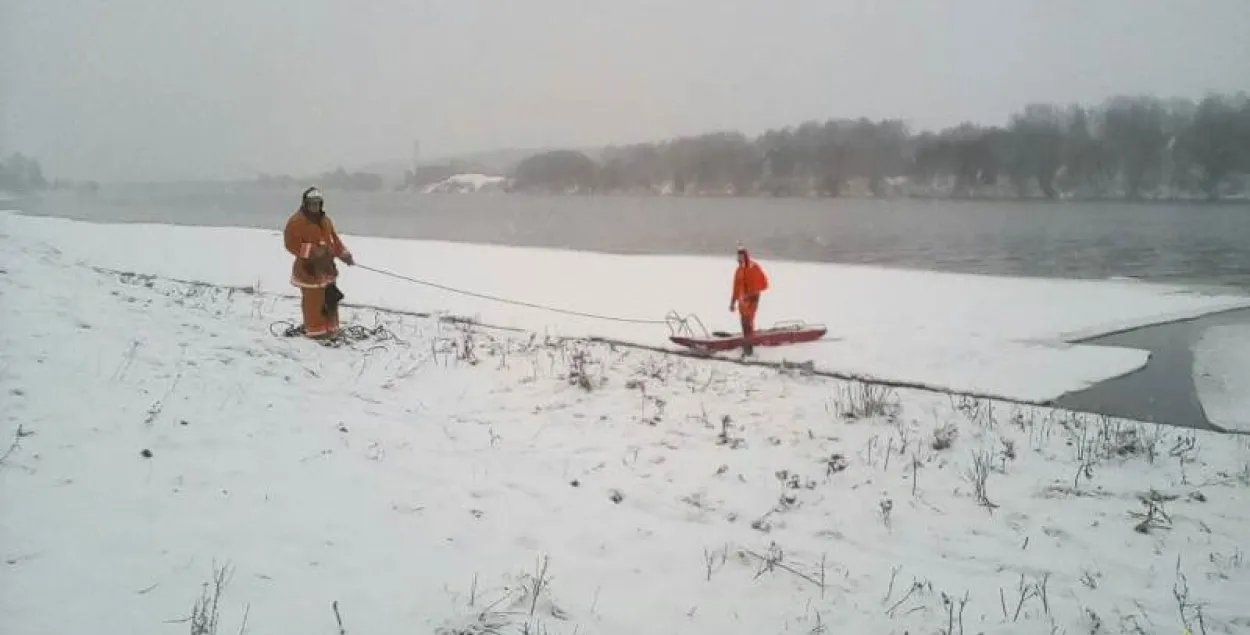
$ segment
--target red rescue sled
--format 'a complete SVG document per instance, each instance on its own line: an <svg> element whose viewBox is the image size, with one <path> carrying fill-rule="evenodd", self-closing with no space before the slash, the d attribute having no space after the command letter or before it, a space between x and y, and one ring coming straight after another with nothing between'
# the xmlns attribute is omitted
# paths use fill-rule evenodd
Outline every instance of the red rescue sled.
<svg viewBox="0 0 1250 635"><path fill-rule="evenodd" d="M671 314L668 319L671 332L670 341L678 345L704 352L720 352L741 348L749 342L753 346L771 347L815 341L825 336L828 331L824 324L809 324L799 320L793 320L777 323L772 327L758 330L748 339L740 333L731 333L718 331L709 333L697 316L691 315L684 318ZM696 333L690 322L695 321L702 333Z"/></svg>

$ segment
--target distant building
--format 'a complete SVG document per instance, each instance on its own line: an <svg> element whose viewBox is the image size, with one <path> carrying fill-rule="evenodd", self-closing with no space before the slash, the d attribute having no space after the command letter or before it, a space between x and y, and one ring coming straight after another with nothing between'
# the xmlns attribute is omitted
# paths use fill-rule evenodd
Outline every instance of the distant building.
<svg viewBox="0 0 1250 635"><path fill-rule="evenodd" d="M422 194L463 194L487 192L497 192L502 190L506 187L508 179L504 177L483 175L484 174L455 174L445 179L426 186L421 189Z"/></svg>

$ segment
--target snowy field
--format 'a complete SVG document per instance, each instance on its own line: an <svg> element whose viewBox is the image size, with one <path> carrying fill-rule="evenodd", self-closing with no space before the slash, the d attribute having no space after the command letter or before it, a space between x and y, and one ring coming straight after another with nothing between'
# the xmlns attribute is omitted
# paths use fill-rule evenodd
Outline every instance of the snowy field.
<svg viewBox="0 0 1250 635"><path fill-rule="evenodd" d="M884 390L800 374L371 311L347 311L346 318L379 336L339 350L270 335L269 324L297 314L293 300L244 288L183 284L159 277L100 273L100 266L281 291L286 261L272 236L244 231L100 226L4 217L0 226L0 591L0 632L26 635L74 633L577 634L780 633L989 634L1250 633L1250 439L918 392ZM842 276L827 315L845 315L840 332L865 338L872 318L896 324L933 324L928 338L986 311L1026 319L983 337L1053 337L1053 332L1130 319L1129 302L1143 312L1177 312L1216 302L1134 285L1075 285L1094 317L1075 318L1060 283L1017 282L1052 297L1032 305L1023 293L979 310L968 306L1008 285L978 291L975 278L933 276L905 288L869 284L908 280L902 273L855 270ZM470 247L354 240L360 258L495 291L530 280L540 299L646 315L645 290L692 308L722 304L727 264L664 258L674 271L663 278L653 262L557 254L518 272L521 251L483 250L477 267L452 259ZM487 309L350 273L347 292L382 299L415 294L405 308ZM784 290L812 268L777 264L775 305L794 306L811 291ZM552 277L558 261L575 280L600 279L579 297L559 298ZM899 337L921 347L917 360L937 361L924 332ZM692 281L684 294L657 286L676 277ZM550 316L488 314L516 324ZM903 310L912 291L931 304ZM563 332L590 327L563 321Z"/></svg>
<svg viewBox="0 0 1250 635"><path fill-rule="evenodd" d="M1227 325L1207 328L1194 348L1194 367L1195 387L1208 420L1224 429L1250 432L1250 325Z"/></svg>
<svg viewBox="0 0 1250 635"><path fill-rule="evenodd" d="M1201 295L1187 288L1129 282L1022 279L762 260L773 285L761 303L759 326L790 318L827 324L830 333L821 343L756 351L763 360L812 362L822 370L946 388L1040 403L1142 367L1149 357L1147 351L1064 344L1068 339L1250 304L1248 297ZM734 262L731 245L724 258L631 256L346 236L346 240L361 264L472 291L597 314L657 322L637 324L577 318L455 295L346 266L341 283L349 302L412 311L438 311L553 335L592 335L666 346L669 330L662 322L668 310L699 315L710 330L737 330L736 315L727 312ZM290 262L278 232L251 229L99 224L0 213L0 229L13 235L54 244L70 259L108 268L291 295ZM351 216L334 216L339 229L350 234Z"/></svg>

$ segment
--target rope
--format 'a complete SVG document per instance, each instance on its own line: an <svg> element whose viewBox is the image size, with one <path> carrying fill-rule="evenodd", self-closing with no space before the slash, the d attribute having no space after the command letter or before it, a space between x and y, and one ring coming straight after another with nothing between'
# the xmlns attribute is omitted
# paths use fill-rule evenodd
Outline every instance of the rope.
<svg viewBox="0 0 1250 635"><path fill-rule="evenodd" d="M569 315L613 322L652 325L662 325L669 324L669 320L626 318L576 311L473 292L455 288L399 274L379 268L356 264L356 267L386 276L416 284L436 288L444 291L491 301Z"/></svg>
<svg viewBox="0 0 1250 635"><path fill-rule="evenodd" d="M384 326L380 324L372 328L359 325L344 325L335 336L323 339L316 340L325 346L335 348L345 346L352 347L356 342L370 341L379 343L371 348L385 348L379 344L386 341L406 346L408 343L397 336ZM285 320L279 320L271 324L269 328L272 335L276 337L294 337L303 336L304 331L302 326L293 322Z"/></svg>

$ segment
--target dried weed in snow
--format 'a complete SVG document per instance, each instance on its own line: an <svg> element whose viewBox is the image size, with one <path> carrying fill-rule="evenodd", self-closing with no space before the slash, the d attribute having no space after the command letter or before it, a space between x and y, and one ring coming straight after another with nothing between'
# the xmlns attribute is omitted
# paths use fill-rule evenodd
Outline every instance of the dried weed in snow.
<svg viewBox="0 0 1250 635"><path fill-rule="evenodd" d="M853 382L839 387L831 408L839 417L849 420L871 419L877 417L888 417L896 415L901 407L896 391L891 387L863 382Z"/></svg>
<svg viewBox="0 0 1250 635"><path fill-rule="evenodd" d="M1048 592L1049 572L1039 579L1035 579L1031 582L1026 582L1025 574L1021 574L1017 587L1014 609L1009 615L1007 598L1003 588L999 588L1001 605L1004 623L1008 621L1018 622L1024 608L1032 600L1037 600L1042 606L1044 614L1050 615L1050 608Z"/></svg>
<svg viewBox="0 0 1250 635"><path fill-rule="evenodd" d="M186 618L168 621L165 623L189 623L190 635L216 635L218 631L221 602L224 591L229 582L233 569L229 564L221 567L214 566L214 572L211 580L202 584L201 595L195 600L190 614ZM240 628L238 632L243 633L246 628L247 618L250 611L250 606L245 608Z"/></svg>
<svg viewBox="0 0 1250 635"><path fill-rule="evenodd" d="M1139 498L1145 510L1144 512L1129 512L1129 517L1139 519L1139 523L1133 527L1137 533L1147 534L1153 529L1165 529L1171 527L1171 519L1162 505L1168 498L1153 490L1148 494Z"/></svg>
<svg viewBox="0 0 1250 635"><path fill-rule="evenodd" d="M939 451L947 449L951 447L958 436L958 428L952 423L947 423L936 427L933 433L933 440L931 444L932 449Z"/></svg>
<svg viewBox="0 0 1250 635"><path fill-rule="evenodd" d="M569 367L565 376L569 384L579 387L588 392L602 386L606 383L605 368L602 361L593 359L588 351L582 346L577 346L570 352L562 349ZM591 370L597 365L597 374Z"/></svg>
<svg viewBox="0 0 1250 635"><path fill-rule="evenodd" d="M35 433L31 431L24 430L21 424L19 424L14 436L13 442L3 455L0 455L0 466L3 466L10 456L20 447L22 439Z"/></svg>
<svg viewBox="0 0 1250 635"><path fill-rule="evenodd" d="M991 468L992 458L989 451L972 452L972 464L966 475L967 480L971 483L976 502L991 512L999 506L993 502L987 497L986 485Z"/></svg>
<svg viewBox="0 0 1250 635"><path fill-rule="evenodd" d="M543 619L550 618L561 621L568 620L568 614L555 603L551 593L552 578L548 572L549 560L545 555L538 558L533 572L524 572L515 576L505 576L504 585L494 600L479 609L477 605L479 596L476 575L472 581L468 607L474 610L467 615L435 629L435 635L491 635L534 634L548 632Z"/></svg>
<svg viewBox="0 0 1250 635"><path fill-rule="evenodd" d="M994 413L992 401L969 396L960 396L948 395L952 409L960 413L971 423L979 427L992 428L996 426L997 422Z"/></svg>

